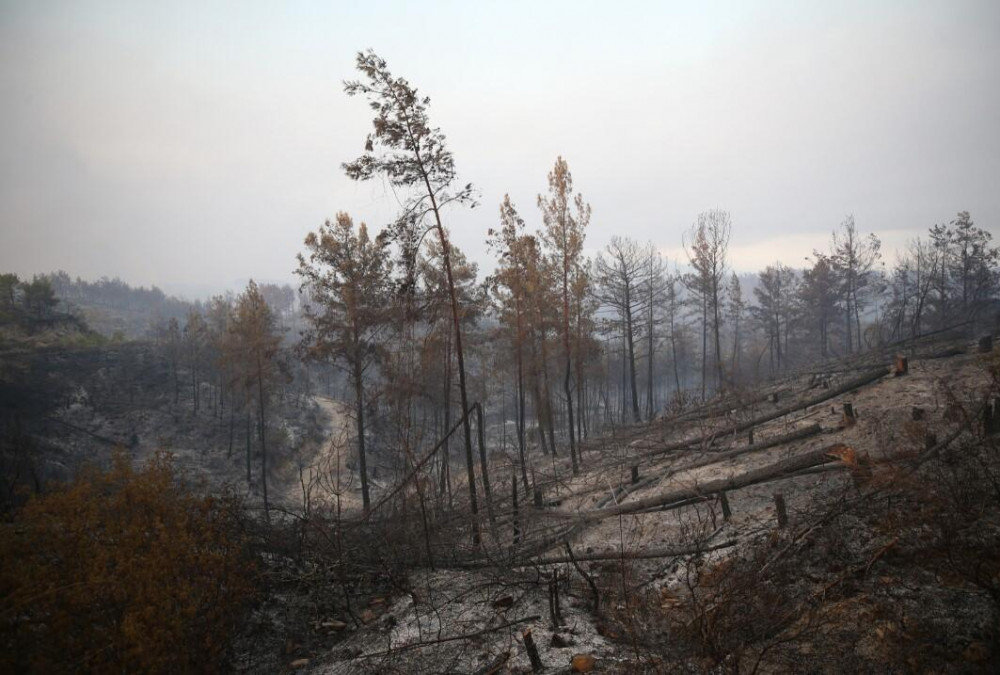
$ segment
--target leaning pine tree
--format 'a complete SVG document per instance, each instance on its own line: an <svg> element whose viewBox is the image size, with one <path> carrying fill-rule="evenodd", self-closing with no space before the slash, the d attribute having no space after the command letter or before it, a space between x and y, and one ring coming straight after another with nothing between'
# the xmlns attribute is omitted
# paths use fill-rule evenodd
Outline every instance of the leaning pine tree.
<svg viewBox="0 0 1000 675"><path fill-rule="evenodd" d="M458 301L452 270L450 241L442 220L442 209L449 204L475 204L472 184L456 187L457 174L453 156L446 146L441 129L431 127L427 113L429 97L419 97L416 89L403 78L393 77L385 61L370 50L357 55L356 65L365 80L345 82L345 91L349 96L364 95L375 114L373 121L374 131L367 137L364 155L342 166L349 178L362 181L381 176L408 195L404 204L404 210L397 222L400 230L422 225L426 217L430 217L429 227L437 232L441 250L441 260L448 286L457 358L470 503L474 525L474 542L479 542L479 532L476 517L478 511L465 364ZM484 471L483 482L489 500L489 480Z"/></svg>

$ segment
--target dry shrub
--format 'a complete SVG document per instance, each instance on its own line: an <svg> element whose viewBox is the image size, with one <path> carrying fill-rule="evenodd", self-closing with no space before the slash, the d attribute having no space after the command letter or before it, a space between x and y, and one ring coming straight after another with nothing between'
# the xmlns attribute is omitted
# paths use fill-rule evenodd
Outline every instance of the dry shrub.
<svg viewBox="0 0 1000 675"><path fill-rule="evenodd" d="M692 560L686 567L685 591L678 604L665 614L680 654L699 663L702 668L720 668L726 672L756 672L765 656L776 645L814 629L808 609L797 598L793 571L787 561L776 559L778 539L773 539L714 565L701 565Z"/></svg>
<svg viewBox="0 0 1000 675"><path fill-rule="evenodd" d="M240 510L235 499L196 497L177 484L168 455L159 454L141 470L134 470L126 454L117 452L109 471L88 470L61 490L31 499L12 521L0 527L0 672L207 672L224 668L229 637L251 594L253 571L237 523Z"/></svg>

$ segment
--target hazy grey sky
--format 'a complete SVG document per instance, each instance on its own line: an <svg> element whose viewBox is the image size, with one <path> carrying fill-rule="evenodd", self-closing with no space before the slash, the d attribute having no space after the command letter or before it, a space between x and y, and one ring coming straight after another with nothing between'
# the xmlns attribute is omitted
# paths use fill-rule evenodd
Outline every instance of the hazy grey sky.
<svg viewBox="0 0 1000 675"><path fill-rule="evenodd" d="M364 102L344 96L341 81L354 77L354 52L371 47L432 99L431 118L447 134L463 180L477 184L482 206L448 214L456 242L477 260L485 257L483 240L507 191L531 227L540 223L535 201L558 154L567 158L577 187L594 207L587 249L597 251L616 233L650 241L677 257L682 234L701 211L720 206L733 215L732 260L739 270L753 270L777 259L796 265L850 212L863 232L879 232L889 252L962 209L997 236L1000 213L1000 1L970 2L527 2L57 2L0 2L0 269L26 274L60 268L88 278L106 275L192 294L232 287L248 277L289 282L305 234L342 209L376 227L393 219L397 203L383 183L353 184L338 167L361 152L370 121Z"/></svg>

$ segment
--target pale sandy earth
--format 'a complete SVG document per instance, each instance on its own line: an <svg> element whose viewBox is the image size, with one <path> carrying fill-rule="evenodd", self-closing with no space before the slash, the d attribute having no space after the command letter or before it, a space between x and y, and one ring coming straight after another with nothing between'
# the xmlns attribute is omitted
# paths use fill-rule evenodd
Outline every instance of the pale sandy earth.
<svg viewBox="0 0 1000 675"><path fill-rule="evenodd" d="M323 425L322 442L308 443L284 464L281 471L282 502L292 509L302 509L304 501L308 499L312 506L334 506L339 493L341 508L345 511L360 510L362 504L358 474L347 466L352 449L349 438L353 422L349 416L347 404L325 396L315 395L312 399L319 408Z"/></svg>

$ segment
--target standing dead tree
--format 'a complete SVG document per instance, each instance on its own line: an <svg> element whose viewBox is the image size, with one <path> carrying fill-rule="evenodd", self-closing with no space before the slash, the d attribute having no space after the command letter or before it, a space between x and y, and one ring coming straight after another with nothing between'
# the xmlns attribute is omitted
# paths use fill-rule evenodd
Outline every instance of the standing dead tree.
<svg viewBox="0 0 1000 675"><path fill-rule="evenodd" d="M624 341L625 359L627 366L632 417L634 422L641 421L636 370L635 344L639 336L641 315L652 308L649 296L652 282L650 262L636 241L612 235L611 241L595 260L596 296L601 303L613 310L618 318L605 320L605 326L608 332L619 333Z"/></svg>
<svg viewBox="0 0 1000 675"><path fill-rule="evenodd" d="M702 332L702 400L706 395L709 325L711 321L711 335L713 339L716 374L716 386L721 389L723 382L721 339L721 305L724 295L724 282L727 265L726 259L731 229L731 218L728 212L717 209L699 213L698 220L689 233L690 240L685 247L689 262L694 271L684 276L684 282L694 301L698 303L701 316Z"/></svg>
<svg viewBox="0 0 1000 675"><path fill-rule="evenodd" d="M769 266L758 274L759 282L758 287L753 290L758 304L751 308L752 314L768 340L769 362L769 369L772 376L784 366L787 360L790 326L795 308L795 301L797 286L795 271L778 262Z"/></svg>
<svg viewBox="0 0 1000 675"><path fill-rule="evenodd" d="M871 291L875 276L875 267L881 256L880 252L881 242L874 233L863 238L858 231L853 216L847 216L838 230L834 231L832 238L832 252L829 259L840 283L840 297L845 314L846 334L846 351L851 354L855 348L861 350L861 314L867 294Z"/></svg>

